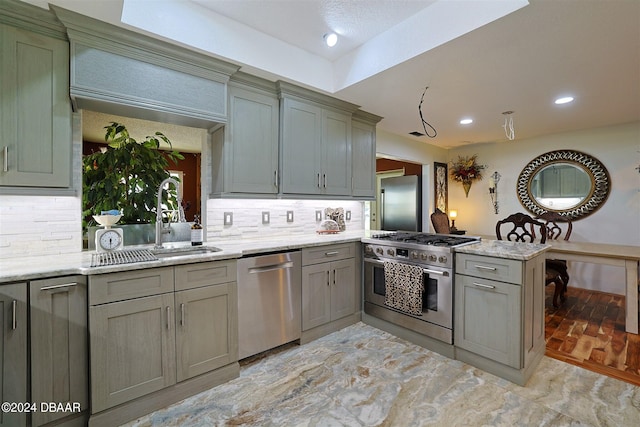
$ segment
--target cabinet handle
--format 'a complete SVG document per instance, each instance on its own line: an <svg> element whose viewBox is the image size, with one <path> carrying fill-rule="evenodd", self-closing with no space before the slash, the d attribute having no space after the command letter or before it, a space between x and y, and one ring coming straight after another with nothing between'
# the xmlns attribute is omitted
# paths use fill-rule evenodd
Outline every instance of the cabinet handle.
<svg viewBox="0 0 640 427"><path fill-rule="evenodd" d="M317 175L317 185L319 189L321 186L321 175L319 172Z"/></svg>
<svg viewBox="0 0 640 427"><path fill-rule="evenodd" d="M13 300L12 303L12 330L18 329L17 328L17 300Z"/></svg>
<svg viewBox="0 0 640 427"><path fill-rule="evenodd" d="M331 271L327 270L327 286L331 287L330 286L330 272Z"/></svg>
<svg viewBox="0 0 640 427"><path fill-rule="evenodd" d="M3 150L3 170L4 172L8 172L8 146L5 146Z"/></svg>
<svg viewBox="0 0 640 427"><path fill-rule="evenodd" d="M185 312L185 305L186 304L182 303L180 305L181 314L180 325L183 326L184 326Z"/></svg>
<svg viewBox="0 0 640 427"><path fill-rule="evenodd" d="M333 285L336 286L336 269L334 269L333 272Z"/></svg>
<svg viewBox="0 0 640 427"><path fill-rule="evenodd" d="M41 291L45 291L54 290L62 288L73 287L77 286L79 284L76 282L74 283L70 283L54 285L41 287L40 290Z"/></svg>
<svg viewBox="0 0 640 427"><path fill-rule="evenodd" d="M323 174L323 187L326 188L327 186L327 179L326 174Z"/></svg>
<svg viewBox="0 0 640 427"><path fill-rule="evenodd" d="M274 172L274 186L275 186L277 190L278 188L278 172L277 168Z"/></svg>
<svg viewBox="0 0 640 427"><path fill-rule="evenodd" d="M473 286L474 284L475 286L489 289L495 289L495 286L491 285L489 285L473 282Z"/></svg>
<svg viewBox="0 0 640 427"><path fill-rule="evenodd" d="M480 265L474 265L474 267L479 269L491 271L496 271L497 269L498 268L492 267L491 267Z"/></svg>
<svg viewBox="0 0 640 427"><path fill-rule="evenodd" d="M325 252L325 256L329 257L330 256L335 256L339 254L339 251L328 251L330 252Z"/></svg>
<svg viewBox="0 0 640 427"><path fill-rule="evenodd" d="M167 330L170 330L170 321L171 317L170 308L169 306L166 307L167 319Z"/></svg>

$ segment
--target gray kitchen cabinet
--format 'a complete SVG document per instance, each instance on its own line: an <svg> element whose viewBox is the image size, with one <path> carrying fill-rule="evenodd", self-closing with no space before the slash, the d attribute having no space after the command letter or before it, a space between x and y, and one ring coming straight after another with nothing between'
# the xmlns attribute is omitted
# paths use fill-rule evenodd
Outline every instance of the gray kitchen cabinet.
<svg viewBox="0 0 640 427"><path fill-rule="evenodd" d="M2 395L2 402L19 403L28 402L27 395L27 338L28 334L27 309L27 283L15 283L13 284L0 284L0 353L2 357L0 361L0 391ZM13 412L0 411L0 426L14 427L19 426L25 426L27 422L27 411L17 411Z"/></svg>
<svg viewBox="0 0 640 427"><path fill-rule="evenodd" d="M229 83L228 107L229 113L229 121L222 131L225 136L213 138L213 195L218 197L257 195L264 197L275 196L278 192L278 167L279 103L273 87L271 91L258 86L267 84L239 73L243 77L239 82L237 77ZM244 83L245 80L254 84Z"/></svg>
<svg viewBox="0 0 640 427"><path fill-rule="evenodd" d="M91 403L92 419L95 425L110 425L116 416L121 423L221 383L237 376L238 369L236 261L229 260L207 262L95 275L89 278L90 307L89 316L91 367Z"/></svg>
<svg viewBox="0 0 640 427"><path fill-rule="evenodd" d="M60 404L80 404L81 413L36 411L32 413L31 426L40 426L64 418L69 422L75 418L86 419L88 408L88 357L87 334L87 293L85 276L72 276L30 281L30 285L31 398L31 402L54 402Z"/></svg>
<svg viewBox="0 0 640 427"><path fill-rule="evenodd" d="M348 244L344 245L333 245L314 248L302 249L303 264L302 271L302 330L306 331L329 323L353 314L357 311L356 304L356 270L354 254L355 250L355 244Z"/></svg>
<svg viewBox="0 0 640 427"><path fill-rule="evenodd" d="M175 336L173 322L173 310L174 304L173 293L163 294L89 307L90 327L91 381L91 406L93 414L174 384L176 380L175 357Z"/></svg>
<svg viewBox="0 0 640 427"><path fill-rule="evenodd" d="M54 187L67 188L71 185L71 150L72 110L69 95L69 47L67 41L25 29L0 23L0 65L2 101L0 112L0 186Z"/></svg>
<svg viewBox="0 0 640 427"><path fill-rule="evenodd" d="M544 255L539 255L527 260L511 259L460 253L456 255L454 344L456 348L456 358L522 385L526 382L544 354L545 343L544 332Z"/></svg>
<svg viewBox="0 0 640 427"><path fill-rule="evenodd" d="M237 271L235 261L220 261L179 266L175 267L176 290L183 289L175 293L176 350L177 382L182 381L227 365L238 360L237 289L236 277Z"/></svg>
<svg viewBox="0 0 640 427"><path fill-rule="evenodd" d="M382 118L359 110L354 113L352 123L352 194L355 198L369 200L374 200L376 195L376 123Z"/></svg>
<svg viewBox="0 0 640 427"><path fill-rule="evenodd" d="M352 176L351 117L357 106L335 100L321 98L318 94L313 94L279 81L281 101L281 134L280 166L282 178L280 191L284 194L351 196Z"/></svg>

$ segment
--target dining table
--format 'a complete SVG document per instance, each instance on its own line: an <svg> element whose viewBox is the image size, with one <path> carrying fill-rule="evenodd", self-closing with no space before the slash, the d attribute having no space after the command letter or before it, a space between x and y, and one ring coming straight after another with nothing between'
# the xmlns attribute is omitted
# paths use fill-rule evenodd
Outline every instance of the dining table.
<svg viewBox="0 0 640 427"><path fill-rule="evenodd" d="M638 334L639 328L639 290L640 246L584 242L575 242L559 240L546 241L551 247L545 254L547 259L560 259L579 262L600 264L623 268L625 273L625 331L631 333Z"/></svg>

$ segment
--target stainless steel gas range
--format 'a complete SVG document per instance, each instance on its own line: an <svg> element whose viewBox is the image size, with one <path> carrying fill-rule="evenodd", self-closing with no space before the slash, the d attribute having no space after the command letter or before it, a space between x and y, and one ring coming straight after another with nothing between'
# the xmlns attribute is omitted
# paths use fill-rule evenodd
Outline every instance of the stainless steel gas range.
<svg viewBox="0 0 640 427"><path fill-rule="evenodd" d="M365 313L449 344L453 344L453 291L454 269L454 248L479 242L480 237L408 232L383 233L362 239L363 244ZM402 281L403 289L393 288L394 295L410 295L413 289L421 289L421 300L413 310L406 310L390 303L387 292L390 288L388 283L389 271L399 265L414 272L421 273L421 277L413 273L412 279ZM421 282L417 288L411 281Z"/></svg>

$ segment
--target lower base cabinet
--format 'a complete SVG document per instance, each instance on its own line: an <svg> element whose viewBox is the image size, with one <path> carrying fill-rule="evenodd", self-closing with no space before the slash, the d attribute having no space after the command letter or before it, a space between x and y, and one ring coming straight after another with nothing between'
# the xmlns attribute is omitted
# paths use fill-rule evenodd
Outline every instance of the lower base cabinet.
<svg viewBox="0 0 640 427"><path fill-rule="evenodd" d="M356 256L357 248L355 244L344 244L302 249L302 328L303 332L322 326L357 313L358 309L357 305L359 284L357 280Z"/></svg>
<svg viewBox="0 0 640 427"><path fill-rule="evenodd" d="M71 276L31 281L30 285L31 355L31 401L39 405L51 403L64 410L43 410L39 407L31 415L31 426L41 426L64 419L65 425L83 425L88 417L88 365L87 342L87 295L86 276Z"/></svg>
<svg viewBox="0 0 640 427"><path fill-rule="evenodd" d="M92 414L121 409L118 405L128 404L146 396L234 363L238 361L237 332L237 300L236 261L210 262L91 276L89 280L90 295L93 287L101 287L101 295L90 301L89 313L90 333ZM147 403L141 403L141 412L136 414L135 405L129 405L126 411L131 419L155 409ZM167 396L156 401L166 402ZM137 296L127 299L127 293Z"/></svg>
<svg viewBox="0 0 640 427"><path fill-rule="evenodd" d="M22 283L0 284L0 325L1 329L0 344L0 391L2 395L2 402L24 403L28 401L27 386L27 339L28 333L27 310L27 283ZM27 413L23 411L0 411L0 426L5 427L25 426L27 422Z"/></svg>
<svg viewBox="0 0 640 427"><path fill-rule="evenodd" d="M458 253L456 257L455 296L455 330L454 341L456 349L456 358L470 364L521 385L525 384L544 354L545 348L544 323L544 293L545 259L544 255L538 255L527 260L511 259Z"/></svg>

